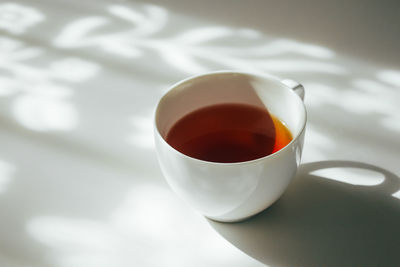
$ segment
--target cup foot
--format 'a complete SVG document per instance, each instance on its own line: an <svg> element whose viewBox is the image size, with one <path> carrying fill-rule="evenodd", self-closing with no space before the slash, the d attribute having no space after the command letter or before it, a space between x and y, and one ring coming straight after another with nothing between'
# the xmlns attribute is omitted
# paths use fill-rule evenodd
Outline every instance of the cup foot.
<svg viewBox="0 0 400 267"><path fill-rule="evenodd" d="M244 221L256 215L256 214L248 216L241 218L228 220L224 219L221 219L209 216L203 216L206 218L213 221L221 223L239 223Z"/></svg>

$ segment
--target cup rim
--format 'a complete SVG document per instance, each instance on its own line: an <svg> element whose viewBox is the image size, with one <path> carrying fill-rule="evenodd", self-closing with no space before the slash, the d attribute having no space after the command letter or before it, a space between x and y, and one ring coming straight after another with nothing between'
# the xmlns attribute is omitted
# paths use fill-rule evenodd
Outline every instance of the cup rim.
<svg viewBox="0 0 400 267"><path fill-rule="evenodd" d="M168 87L168 89L159 100L156 106L153 118L153 124L154 130L159 138L170 148L185 158L203 163L214 165L221 165L225 166L232 165L242 165L252 163L254 163L275 157L287 150L292 144L298 140L305 130L307 119L307 111L303 100L288 86L281 82L281 80L277 77L267 73L255 72L240 71L228 70L218 70L216 71L212 71L199 74L192 75L175 83ZM298 98L298 99L302 104L302 109L304 116L301 129L299 130L297 134L286 146L275 152L259 158L251 160L245 161L227 163L223 162L216 162L198 159L187 155L179 151L172 146L162 137L157 125L157 117L159 106L162 101L171 91L187 82L206 76L218 75L219 74L243 74L247 75L271 80L278 83L283 87L290 91L291 94Z"/></svg>

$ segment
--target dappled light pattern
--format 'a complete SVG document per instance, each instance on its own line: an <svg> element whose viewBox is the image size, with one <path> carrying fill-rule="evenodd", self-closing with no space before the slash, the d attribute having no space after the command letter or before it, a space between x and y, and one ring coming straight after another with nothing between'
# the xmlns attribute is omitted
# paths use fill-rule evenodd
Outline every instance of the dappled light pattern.
<svg viewBox="0 0 400 267"><path fill-rule="evenodd" d="M43 49L27 45L20 41L11 38L0 37L0 81L1 83L0 96L9 96L13 97L11 109L16 119L22 125L30 129L39 131L62 130L70 130L77 126L78 119L78 115L73 104L69 101L74 92L68 85L68 83L82 82L94 76L100 70L98 65L79 58L66 57L49 63L47 67L39 67L30 64L27 62L35 60L46 53Z"/></svg>
<svg viewBox="0 0 400 267"><path fill-rule="evenodd" d="M27 30L28 28L33 26L39 23L45 19L45 16L41 12L34 8L11 2L6 3L0 3L0 28L8 31L14 34L21 34Z"/></svg>
<svg viewBox="0 0 400 267"><path fill-rule="evenodd" d="M58 47L68 49L96 48L109 53L125 57L146 57L145 53L154 52L158 53L168 64L185 73L193 74L206 71L215 66L220 66L251 71L274 71L278 72L289 71L312 72L323 72L335 74L343 74L347 72L345 68L331 62L322 62L317 59L329 59L334 57L334 52L327 48L286 39L277 39L269 40L259 32L251 29L237 29L221 26L211 26L193 28L179 32L174 32L172 36L160 37L156 35L168 29L169 15L165 8L153 5L145 5L136 10L120 5L112 5L107 8L112 18L95 16L82 18L67 25L53 43ZM122 20L129 26L129 30L104 32L103 28L116 22L112 19ZM291 59L276 59L275 57L284 55L284 53L295 57ZM306 57L308 59L298 59L295 55Z"/></svg>
<svg viewBox="0 0 400 267"><path fill-rule="evenodd" d="M27 230L32 237L52 250L52 259L54 266L67 267L71 266L82 267L156 266L161 263L165 266L175 267L192 265L197 266L230 266L234 264L250 266L261 266L260 263L249 261L230 244L220 236L216 234L200 215L190 210L167 189L153 185L135 186L111 215L108 221L99 221L49 216L45 216L34 218L27 224Z"/></svg>
<svg viewBox="0 0 400 267"><path fill-rule="evenodd" d="M107 34L95 35L89 34L93 31L100 27L110 23L110 19L98 16L92 17L87 17L76 21L66 26L59 36L54 40L54 44L59 47L66 48L98 47L104 51L110 53L120 56L129 57L141 57L142 52L137 46L135 39L130 38L130 36L144 38L159 31L164 27L167 21L167 14L166 10L160 7L146 4L140 12L118 5L113 5L108 8L109 13L117 19L121 19L130 24L137 25L134 29L121 32L111 32Z"/></svg>
<svg viewBox="0 0 400 267"><path fill-rule="evenodd" d="M328 85L322 84L310 83L307 87L306 102L312 109L313 107L324 108L328 105L361 117L378 115L378 121L368 120L372 128L382 127L395 132L400 132L400 117L398 101L400 98L399 88L388 85L376 80L365 78L360 78L351 80L351 84L347 84L345 90L339 90Z"/></svg>
<svg viewBox="0 0 400 267"><path fill-rule="evenodd" d="M356 113L367 114L379 114L381 117L381 125L388 129L400 132L400 115L398 111L399 107L399 101L400 97L399 88L381 83L377 81L366 79L358 79L353 81L353 84L357 90L353 90L345 93L342 97L346 100L341 102L341 106L350 110Z"/></svg>

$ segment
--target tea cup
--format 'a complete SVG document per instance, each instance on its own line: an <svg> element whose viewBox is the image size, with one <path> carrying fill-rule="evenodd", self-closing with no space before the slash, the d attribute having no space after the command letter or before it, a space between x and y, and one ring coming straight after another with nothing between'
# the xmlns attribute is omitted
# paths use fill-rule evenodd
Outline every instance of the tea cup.
<svg viewBox="0 0 400 267"><path fill-rule="evenodd" d="M254 73L234 71L216 71L187 78L171 86L165 95L161 98L156 107L154 121L154 134L157 156L162 172L171 188L183 199L205 216L210 219L222 222L235 222L244 220L266 209L281 196L295 175L301 159L307 117L304 102L304 88L298 83L290 79L281 80L271 75L263 73ZM293 138L287 145L275 153L253 160L231 163L212 162L191 157L180 152L170 145L165 139L172 126L189 113L205 107L225 103L236 103L266 107L269 112L284 122L286 126L292 134Z"/></svg>

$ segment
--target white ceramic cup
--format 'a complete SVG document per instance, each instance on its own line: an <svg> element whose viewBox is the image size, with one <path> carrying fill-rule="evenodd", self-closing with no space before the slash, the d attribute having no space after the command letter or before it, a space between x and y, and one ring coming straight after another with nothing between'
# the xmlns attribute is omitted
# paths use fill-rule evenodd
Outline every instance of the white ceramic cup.
<svg viewBox="0 0 400 267"><path fill-rule="evenodd" d="M156 107L154 131L157 156L163 173L170 187L182 198L208 218L218 221L227 222L241 221L262 211L276 201L283 193L294 176L300 163L306 122L306 110L303 102L304 90L301 85L291 80L285 80L281 81L268 75L251 73L227 71L218 71L188 78L174 85L170 89L161 99ZM176 122L189 113L200 108L221 103L241 103L264 107L279 119L283 121L292 134L293 140L286 146L273 154L254 160L235 163L219 163L200 160L188 156L176 150L165 141L166 136L171 128Z"/></svg>

